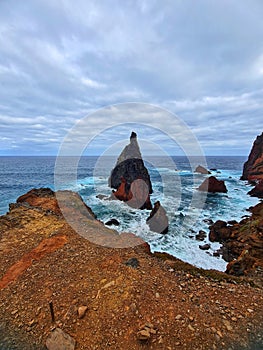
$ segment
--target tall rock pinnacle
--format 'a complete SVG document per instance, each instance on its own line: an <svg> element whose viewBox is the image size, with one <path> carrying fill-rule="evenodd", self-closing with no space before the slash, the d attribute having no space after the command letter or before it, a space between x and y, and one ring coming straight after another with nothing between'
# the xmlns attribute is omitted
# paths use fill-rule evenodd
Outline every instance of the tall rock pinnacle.
<svg viewBox="0 0 263 350"><path fill-rule="evenodd" d="M137 140L137 136L135 132L132 132L130 138L130 142L123 150L120 155L114 168L111 173L109 180L109 186L117 190L112 194L118 199L127 202L131 206L135 208L148 209L152 208L149 195L152 193L152 185L148 171L143 162L139 146Z"/></svg>

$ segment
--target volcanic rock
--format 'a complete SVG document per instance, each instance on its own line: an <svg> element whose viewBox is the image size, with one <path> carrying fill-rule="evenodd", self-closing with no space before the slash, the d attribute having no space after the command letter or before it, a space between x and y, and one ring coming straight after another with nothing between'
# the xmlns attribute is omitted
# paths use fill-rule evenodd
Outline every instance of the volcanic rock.
<svg viewBox="0 0 263 350"><path fill-rule="evenodd" d="M247 180L251 181L256 180L263 179L263 132L261 135L257 136L256 140L254 142L247 161L245 162L242 175L241 180Z"/></svg>
<svg viewBox="0 0 263 350"><path fill-rule="evenodd" d="M238 223L228 226L226 222L219 220L213 224L210 228L209 238L211 242L217 241L223 244L221 250L224 258L228 263L226 272L233 275L240 276L240 275L257 276L262 280L263 268L263 203L259 203L255 207L249 208L252 213L251 217L242 220Z"/></svg>
<svg viewBox="0 0 263 350"><path fill-rule="evenodd" d="M109 220L105 223L105 225L112 226L112 225L119 226L120 224L118 220L114 218Z"/></svg>
<svg viewBox="0 0 263 350"><path fill-rule="evenodd" d="M263 198L263 179L259 181L253 189L248 192L249 195L253 197Z"/></svg>
<svg viewBox="0 0 263 350"><path fill-rule="evenodd" d="M219 180L214 177L215 176L210 176L210 177L205 179L204 181L198 188L199 191L203 191L211 193L227 193L227 189L223 180Z"/></svg>
<svg viewBox="0 0 263 350"><path fill-rule="evenodd" d="M146 209L153 209L150 200L150 195L152 192L152 185L148 171L143 162L139 146L137 141L137 137L136 133L132 132L130 138L130 142L123 150L120 155L114 168L111 173L109 180L109 186L117 190L118 191L113 192L113 197L125 202L129 205L135 208Z"/></svg>
<svg viewBox="0 0 263 350"><path fill-rule="evenodd" d="M211 174L211 172L209 171L204 167L200 165L196 167L195 172L202 174Z"/></svg>
<svg viewBox="0 0 263 350"><path fill-rule="evenodd" d="M161 234L166 234L168 231L169 224L165 209L162 206L159 201L158 201L154 203L154 207L151 212L149 217L148 217L146 221L150 228L150 230Z"/></svg>
<svg viewBox="0 0 263 350"><path fill-rule="evenodd" d="M44 210L48 213L53 213L57 215L64 215L69 212L76 210L80 213L91 219L95 219L96 217L92 210L85 204L83 200L79 194L68 190L54 192L49 188L40 188L38 189L33 189L21 196L17 199L16 204L10 204L10 209L17 206L25 206L29 207L38 208Z"/></svg>
<svg viewBox="0 0 263 350"><path fill-rule="evenodd" d="M212 242L222 242L229 238L231 231L229 227L227 227L227 223L225 221L219 220L214 223L214 224L210 226L209 239Z"/></svg>

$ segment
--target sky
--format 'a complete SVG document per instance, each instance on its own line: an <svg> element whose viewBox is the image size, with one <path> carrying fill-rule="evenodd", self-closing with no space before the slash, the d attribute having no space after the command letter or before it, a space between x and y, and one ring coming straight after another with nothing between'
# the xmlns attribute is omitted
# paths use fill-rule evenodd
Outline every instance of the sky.
<svg viewBox="0 0 263 350"><path fill-rule="evenodd" d="M88 146L91 141L91 154L100 154L117 143L128 139L132 123L140 138L158 145L172 154L176 154L180 129L176 129L178 120L184 125L184 133L180 136L186 140L195 138L206 155L247 155L256 136L263 132L263 2L259 0L137 0L95 0L29 0L25 1L9 0L0 0L0 155L57 155L74 130L77 143L80 136Z"/></svg>

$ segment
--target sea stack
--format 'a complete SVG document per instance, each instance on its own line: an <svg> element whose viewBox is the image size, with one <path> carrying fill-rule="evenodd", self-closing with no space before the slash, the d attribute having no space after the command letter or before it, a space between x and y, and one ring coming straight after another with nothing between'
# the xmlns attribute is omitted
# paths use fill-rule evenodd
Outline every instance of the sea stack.
<svg viewBox="0 0 263 350"><path fill-rule="evenodd" d="M123 150L120 155L114 168L111 173L109 180L109 186L114 189L113 196L114 197L125 202L132 207L143 209L152 209L152 205L150 199L150 194L153 192L150 177L147 169L144 164L141 154L137 139L137 134L132 131L130 138L130 142Z"/></svg>
<svg viewBox="0 0 263 350"><path fill-rule="evenodd" d="M223 180L219 180L215 177L214 176L210 176L210 177L205 179L203 183L198 187L198 190L201 191L212 193L227 193L227 189Z"/></svg>
<svg viewBox="0 0 263 350"><path fill-rule="evenodd" d="M165 234L168 232L169 224L167 215L165 210L162 206L159 201L158 201L154 203L154 206L149 216L146 221L151 231L153 231L161 234Z"/></svg>
<svg viewBox="0 0 263 350"><path fill-rule="evenodd" d="M261 135L257 136L256 140L254 142L247 161L245 163L243 169L243 173L241 179L242 180L254 181L257 180L263 180L263 132Z"/></svg>

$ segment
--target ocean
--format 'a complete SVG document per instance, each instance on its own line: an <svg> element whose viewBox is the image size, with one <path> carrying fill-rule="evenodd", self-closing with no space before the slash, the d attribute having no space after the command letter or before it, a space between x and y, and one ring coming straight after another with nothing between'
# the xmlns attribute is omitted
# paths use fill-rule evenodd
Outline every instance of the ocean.
<svg viewBox="0 0 263 350"><path fill-rule="evenodd" d="M63 182L62 188L77 191L100 219L104 223L115 217L121 224L113 228L121 232L132 232L141 237L150 244L152 251L162 251L173 255L196 266L208 269L212 268L224 271L227 263L221 258L212 255L219 247L219 243L211 243L211 248L207 251L200 250L199 246L209 242L207 237L202 243L194 238L200 229L208 233L210 220L240 220L243 216L248 215L247 208L258 203L258 199L250 197L247 193L251 187L248 183L240 180L242 169L247 157L226 157L212 156L206 158L208 169L220 180L224 180L228 190L227 194L210 194L206 195L196 189L197 185L193 177L193 171L186 157L172 157L172 161L168 165L166 160L160 157L148 157L145 163L149 172L153 186L152 203L159 199L166 210L169 218L169 231L167 235L161 235L150 231L146 221L150 211L134 209L119 201L111 201L97 198L97 194L110 195L111 190L108 186L108 177L116 161L116 157L108 157L103 159L96 157L82 157L78 163L76 181ZM0 192L1 196L0 209L0 215L6 214L9 203L15 202L18 197L33 188L48 187L54 190L54 170L56 162L56 157L0 157ZM65 159L63 170L68 175L73 171L71 167L71 158ZM205 179L206 175L194 175L200 183Z"/></svg>

